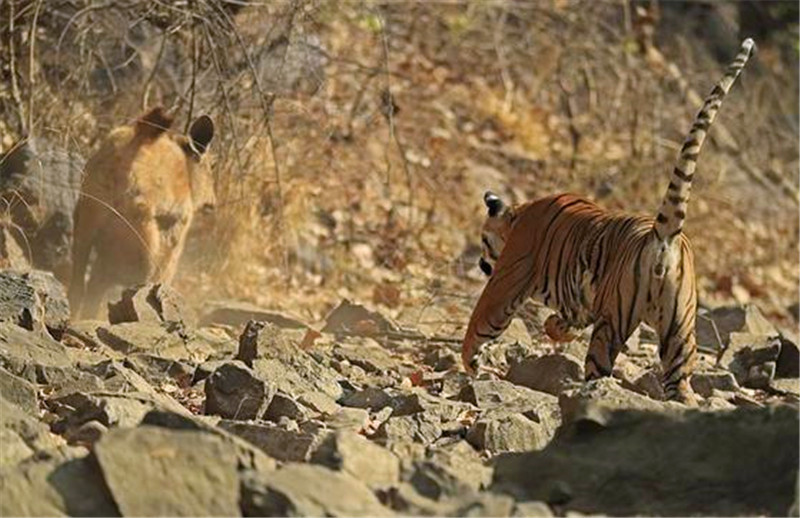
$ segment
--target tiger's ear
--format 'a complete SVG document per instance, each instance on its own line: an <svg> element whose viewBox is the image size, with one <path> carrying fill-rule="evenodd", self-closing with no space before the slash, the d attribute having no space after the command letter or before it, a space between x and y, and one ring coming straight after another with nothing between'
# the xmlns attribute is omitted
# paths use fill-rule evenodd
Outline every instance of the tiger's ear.
<svg viewBox="0 0 800 518"><path fill-rule="evenodd" d="M501 199L497 195L490 191L487 191L484 195L484 201L487 208L489 217L494 217L501 213L504 209L505 205Z"/></svg>

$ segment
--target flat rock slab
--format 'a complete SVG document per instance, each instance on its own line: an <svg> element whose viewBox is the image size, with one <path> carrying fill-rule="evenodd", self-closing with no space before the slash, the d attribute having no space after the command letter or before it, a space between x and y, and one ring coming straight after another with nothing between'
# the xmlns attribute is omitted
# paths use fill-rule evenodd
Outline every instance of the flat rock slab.
<svg viewBox="0 0 800 518"><path fill-rule="evenodd" d="M628 410L613 412L604 426L590 429L575 426L561 434L543 451L499 455L494 462L495 469L492 490L506 492L521 500L538 500L560 505L566 510L615 516L632 515L693 516L785 515L794 501L797 490L798 414L794 408L784 406L771 409L741 409L716 413L695 411L671 415L645 411Z"/></svg>
<svg viewBox="0 0 800 518"><path fill-rule="evenodd" d="M237 455L233 447L214 435L199 431L173 430L143 425L139 428L110 430L95 446L94 455L111 494L123 516L239 516L239 480L237 474Z"/></svg>
<svg viewBox="0 0 800 518"><path fill-rule="evenodd" d="M5 370L0 367L0 397L17 406L30 415L38 417L39 409L35 385L24 379L14 375Z"/></svg>
<svg viewBox="0 0 800 518"><path fill-rule="evenodd" d="M48 367L60 368L71 367L72 362L64 346L44 332L29 332L22 328L10 323L0 323L0 366L5 368L11 373L32 382L39 382L43 368Z"/></svg>
<svg viewBox="0 0 800 518"><path fill-rule="evenodd" d="M305 329L309 327L299 319L281 312L265 309L245 302L233 301L219 301L210 303L200 320L199 325L203 326L212 325L228 325L237 327L245 324L249 321L259 321L269 323L281 328L294 329Z"/></svg>
<svg viewBox="0 0 800 518"><path fill-rule="evenodd" d="M584 377L582 361L568 354L552 354L547 356L527 358L517 363L512 364L506 378L510 382L527 387L531 389L555 395L559 394L567 388L582 381Z"/></svg>
<svg viewBox="0 0 800 518"><path fill-rule="evenodd" d="M352 516L393 516L392 511L383 506L363 482L345 473L334 471L322 466L290 463L279 470L265 474L254 473L243 481L242 508L244 514L248 516L327 516L331 517Z"/></svg>
<svg viewBox="0 0 800 518"><path fill-rule="evenodd" d="M225 420L219 422L219 427L257 447L269 456L279 461L294 461L298 462L307 461L321 440L320 435L296 430L292 431L271 423L244 422Z"/></svg>

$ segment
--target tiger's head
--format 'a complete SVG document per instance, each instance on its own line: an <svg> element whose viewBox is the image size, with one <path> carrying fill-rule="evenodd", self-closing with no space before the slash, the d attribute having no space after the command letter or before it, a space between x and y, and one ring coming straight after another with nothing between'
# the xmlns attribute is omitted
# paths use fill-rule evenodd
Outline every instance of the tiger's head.
<svg viewBox="0 0 800 518"><path fill-rule="evenodd" d="M479 262L479 267L487 276L491 276L496 262L505 246L507 237L510 232L514 218L514 209L507 205L494 192L488 191L484 195L484 202L487 208L487 217L482 227L481 236L481 243L482 253Z"/></svg>

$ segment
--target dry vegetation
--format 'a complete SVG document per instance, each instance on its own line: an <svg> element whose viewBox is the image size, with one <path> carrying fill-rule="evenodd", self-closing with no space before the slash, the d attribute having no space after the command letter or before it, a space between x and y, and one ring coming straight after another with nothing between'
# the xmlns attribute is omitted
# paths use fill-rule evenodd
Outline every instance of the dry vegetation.
<svg viewBox="0 0 800 518"><path fill-rule="evenodd" d="M787 306L798 301L798 46L796 4L764 3L773 23L741 27L740 18L754 24L743 3L664 3L644 17L637 3L560 0L468 2L185 1L0 0L0 152L24 136L45 137L88 157L104 132L157 103L178 109L180 126L200 113L211 113L219 130L212 148L218 203L214 214L197 220L176 284L191 302L231 297L291 311L314 322L343 297L380 305L388 313L432 331L459 333L483 281L475 265L482 192L488 187L516 201L564 190L588 194L609 208L655 212L682 138L700 102L738 47L740 37L753 34L761 50L727 100L701 159L686 230L695 242L702 304L754 301L776 322L793 326Z"/></svg>

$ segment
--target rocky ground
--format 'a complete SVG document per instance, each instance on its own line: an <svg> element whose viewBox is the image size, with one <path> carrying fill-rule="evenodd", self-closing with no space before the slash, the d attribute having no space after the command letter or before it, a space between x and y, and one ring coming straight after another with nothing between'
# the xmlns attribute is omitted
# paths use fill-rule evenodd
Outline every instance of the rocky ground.
<svg viewBox="0 0 800 518"><path fill-rule="evenodd" d="M782 335L752 307L719 308L700 319L699 342L706 352L721 344L717 354L704 353L692 383L702 402L697 410L661 400L655 344L646 329L629 342L612 379L582 384L585 337L558 348L518 321L502 340L485 347L482 374L472 379L458 369L458 336L433 336L399 324L359 304L345 300L321 322L307 322L240 303L220 303L204 315L193 315L175 292L157 285L128 290L109 310L109 321L70 322L64 290L49 273L4 271L0 276L0 509L1 515L248 515L381 516L395 514L469 516L690 515L798 515L798 347L791 337Z"/></svg>

